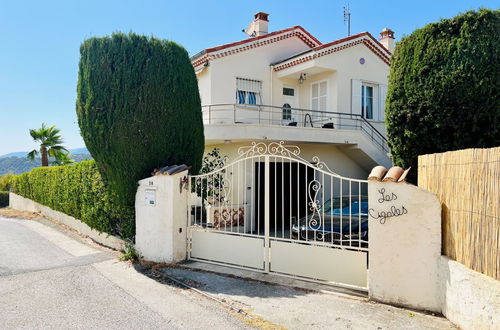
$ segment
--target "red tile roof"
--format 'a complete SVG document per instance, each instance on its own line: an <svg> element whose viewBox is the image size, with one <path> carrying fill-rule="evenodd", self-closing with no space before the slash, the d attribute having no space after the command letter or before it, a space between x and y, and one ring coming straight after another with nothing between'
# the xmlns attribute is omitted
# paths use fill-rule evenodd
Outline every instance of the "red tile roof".
<svg viewBox="0 0 500 330"><path fill-rule="evenodd" d="M338 44L360 37L365 36L369 37L373 42L382 48L387 55L387 56L391 56L391 53L377 40L368 32L363 32L361 33L360 33L343 38L315 47L314 50L318 50L322 49Z"/></svg>
<svg viewBox="0 0 500 330"><path fill-rule="evenodd" d="M332 53L361 43L365 45L388 65L390 64L390 59L391 53L377 40L369 32L364 32L323 44L301 26L296 26L277 31L263 35L239 41L205 49L191 58L192 64L195 68L203 64L207 61L265 45L281 40L278 35L296 31L298 37L311 49L302 53L294 55L273 65L277 65L273 70L278 71L308 61L314 58ZM306 54L310 52L316 52L336 45L340 47L331 49L312 55L300 58L288 63L284 63L292 59ZM339 45L361 37L367 37L353 42L346 45Z"/></svg>
<svg viewBox="0 0 500 330"><path fill-rule="evenodd" d="M226 44L205 49L201 52L195 55L191 59L192 63L195 67L203 63L207 60L212 59L210 55L212 53L221 51L230 48L240 46L245 50L268 44L269 43L274 42L281 39L277 39L270 42L266 42L268 38L272 38L285 33L296 31L299 38L308 46L312 48L322 45L322 43L313 36L301 26L295 26L287 29L280 30L263 35L246 39L236 42ZM246 44L261 41L261 43L257 43L257 45L252 47ZM223 56L232 54L240 51L235 50L224 54Z"/></svg>
<svg viewBox="0 0 500 330"><path fill-rule="evenodd" d="M274 66L274 71L280 71L288 68L314 59L326 55L360 44L364 44L384 62L390 66L390 59L391 53L368 32L364 32L317 46L305 52L290 57L273 64Z"/></svg>
<svg viewBox="0 0 500 330"><path fill-rule="evenodd" d="M302 27L300 26L295 26L293 27L277 31L263 35L239 41L210 48L205 49L206 53L217 51L231 47L232 47L244 44L262 39L268 38L273 36L291 31L298 29L302 31L304 33L316 43L319 45L322 45L322 43L314 37L307 31Z"/></svg>

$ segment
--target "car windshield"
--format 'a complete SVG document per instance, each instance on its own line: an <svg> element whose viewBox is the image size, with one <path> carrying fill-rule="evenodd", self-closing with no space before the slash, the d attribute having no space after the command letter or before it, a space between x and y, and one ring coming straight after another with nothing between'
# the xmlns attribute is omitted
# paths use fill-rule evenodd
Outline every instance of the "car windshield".
<svg viewBox="0 0 500 330"><path fill-rule="evenodd" d="M368 200L366 196L361 196L361 206L359 200L359 196L355 196L349 196L337 197L332 200L327 200L319 211L321 213L337 215L342 214L359 214L360 210L362 214L366 214L368 211Z"/></svg>

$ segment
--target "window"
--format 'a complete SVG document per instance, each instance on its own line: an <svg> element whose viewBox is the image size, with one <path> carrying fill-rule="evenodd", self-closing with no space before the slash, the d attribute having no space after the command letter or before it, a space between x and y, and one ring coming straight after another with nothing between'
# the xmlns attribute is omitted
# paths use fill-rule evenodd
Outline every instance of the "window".
<svg viewBox="0 0 500 330"><path fill-rule="evenodd" d="M295 92L294 88L291 88L283 87L283 95L290 96L294 96L294 90Z"/></svg>
<svg viewBox="0 0 500 330"><path fill-rule="evenodd" d="M282 120L292 120L292 112L290 104L286 103L282 105Z"/></svg>
<svg viewBox="0 0 500 330"><path fill-rule="evenodd" d="M365 119L375 121L384 121L385 100L387 92L387 85L381 84L374 82L370 82L357 79L351 79L351 113L362 116Z"/></svg>
<svg viewBox="0 0 500 330"><path fill-rule="evenodd" d="M326 111L327 109L327 84L326 80L321 82L311 84L311 108L312 110L321 111ZM321 116L317 113L313 113L313 117L317 118Z"/></svg>
<svg viewBox="0 0 500 330"><path fill-rule="evenodd" d="M373 101L374 96L373 91L373 86L363 85L361 87L361 112L363 117L367 119L374 119L373 106L374 102Z"/></svg>
<svg viewBox="0 0 500 330"><path fill-rule="evenodd" d="M236 103L241 104L262 104L261 98L262 82L260 81L248 79L240 78L236 78L236 83L237 87L236 94Z"/></svg>

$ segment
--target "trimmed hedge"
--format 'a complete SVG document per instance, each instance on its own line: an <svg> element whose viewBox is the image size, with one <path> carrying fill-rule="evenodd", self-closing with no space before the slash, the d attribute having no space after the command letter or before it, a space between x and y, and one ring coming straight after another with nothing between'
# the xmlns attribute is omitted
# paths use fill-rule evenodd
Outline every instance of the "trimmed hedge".
<svg viewBox="0 0 500 330"><path fill-rule="evenodd" d="M9 206L9 192L5 191L0 191L0 208Z"/></svg>
<svg viewBox="0 0 500 330"><path fill-rule="evenodd" d="M134 207L125 208L113 204L110 194L106 188L94 160L89 160L70 166L39 167L13 178L12 183L12 191L17 194L81 220L90 227L99 231L120 236L124 238L132 238L134 234Z"/></svg>
<svg viewBox="0 0 500 330"><path fill-rule="evenodd" d="M8 174L0 175L0 191L9 191L10 189L11 181L14 176L15 178L15 175L11 173L6 173Z"/></svg>
<svg viewBox="0 0 500 330"><path fill-rule="evenodd" d="M481 9L477 11L470 11L456 17L427 25L398 42L392 58L386 109L387 135L395 164L406 168L411 166L415 170L410 172L412 181L416 183L417 155L477 147L492 147L500 145L500 67L498 63L500 56L500 10Z"/></svg>
<svg viewBox="0 0 500 330"><path fill-rule="evenodd" d="M95 160L105 181L120 203L133 206L138 181L151 175L154 169L173 164L186 164L192 166L191 172L196 173L200 170L204 147L204 137L200 99L196 76L187 52L183 47L173 42L134 34L115 33L108 37L86 39L81 46L78 79L76 108L81 134L89 151Z"/></svg>

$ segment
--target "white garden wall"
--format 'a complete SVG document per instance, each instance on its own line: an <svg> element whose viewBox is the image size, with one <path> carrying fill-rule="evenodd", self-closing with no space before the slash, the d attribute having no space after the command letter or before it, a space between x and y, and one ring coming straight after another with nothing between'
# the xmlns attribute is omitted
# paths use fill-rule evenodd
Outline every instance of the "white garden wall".
<svg viewBox="0 0 500 330"><path fill-rule="evenodd" d="M459 263L443 255L440 259L440 288L442 309L442 313L452 322L464 329L500 329L500 282L492 278L472 270Z"/></svg>
<svg viewBox="0 0 500 330"><path fill-rule="evenodd" d="M385 303L441 313L462 329L498 329L500 324L500 281L474 271L455 261L441 255L441 206L436 196L432 193L412 185L404 183L370 181L369 185L370 213L370 227L369 290L370 297Z"/></svg>
<svg viewBox="0 0 500 330"><path fill-rule="evenodd" d="M87 236L98 243L116 250L124 250L125 242L119 238L93 229L80 220L61 212L52 209L44 205L38 203L34 201L11 192L9 195L9 207L16 210L39 213L49 218L57 221L77 231L82 234Z"/></svg>

